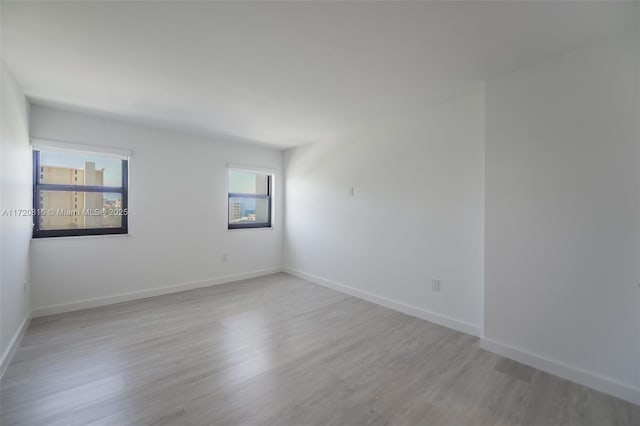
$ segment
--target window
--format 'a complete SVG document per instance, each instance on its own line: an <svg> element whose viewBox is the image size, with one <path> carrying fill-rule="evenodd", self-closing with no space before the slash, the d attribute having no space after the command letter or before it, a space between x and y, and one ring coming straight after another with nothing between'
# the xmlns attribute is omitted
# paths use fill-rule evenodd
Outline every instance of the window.
<svg viewBox="0 0 640 426"><path fill-rule="evenodd" d="M273 174L264 172L233 168L229 168L228 209L228 229L251 228L264 228L272 226L272 190Z"/></svg>
<svg viewBox="0 0 640 426"><path fill-rule="evenodd" d="M80 151L39 148L34 148L33 154L34 180L34 219L33 238L115 234L127 234L128 228L128 157L122 155L93 153Z"/></svg>

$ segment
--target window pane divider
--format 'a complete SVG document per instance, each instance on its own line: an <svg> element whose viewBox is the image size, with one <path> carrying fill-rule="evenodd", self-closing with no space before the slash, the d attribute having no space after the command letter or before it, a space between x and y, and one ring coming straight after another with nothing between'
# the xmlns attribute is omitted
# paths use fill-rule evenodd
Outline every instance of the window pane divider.
<svg viewBox="0 0 640 426"><path fill-rule="evenodd" d="M58 191L81 192L91 192L114 193L123 193L125 188L121 187L94 186L74 185L49 184L40 183L35 186L38 191Z"/></svg>
<svg viewBox="0 0 640 426"><path fill-rule="evenodd" d="M228 194L229 198L235 197L236 198L251 198L262 199L266 199L270 198L270 194L257 194L237 193L230 193Z"/></svg>

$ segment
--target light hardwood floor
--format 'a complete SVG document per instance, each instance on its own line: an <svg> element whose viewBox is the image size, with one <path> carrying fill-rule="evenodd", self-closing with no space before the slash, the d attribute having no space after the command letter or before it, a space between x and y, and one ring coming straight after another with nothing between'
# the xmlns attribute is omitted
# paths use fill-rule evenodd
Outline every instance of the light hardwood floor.
<svg viewBox="0 0 640 426"><path fill-rule="evenodd" d="M33 320L1 383L1 425L234 425L238 424L291 425L551 425L640 426L640 407L625 402L479 349L477 338L418 319L306 282L283 273L265 277Z"/></svg>

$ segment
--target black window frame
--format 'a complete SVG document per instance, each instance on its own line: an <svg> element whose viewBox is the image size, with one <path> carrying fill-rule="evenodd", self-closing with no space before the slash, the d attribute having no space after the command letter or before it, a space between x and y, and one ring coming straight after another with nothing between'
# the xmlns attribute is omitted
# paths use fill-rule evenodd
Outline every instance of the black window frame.
<svg viewBox="0 0 640 426"><path fill-rule="evenodd" d="M271 174L255 170L247 170L243 169L229 168L227 172L228 180L227 191L228 195L227 202L227 230L238 229L273 228L273 223L272 212L273 208L272 203L272 184L273 180ZM231 223L230 221L229 208L230 198L267 199L268 201L268 222L259 222ZM264 175L267 177L267 194L234 193L229 191L230 180L230 172L234 170Z"/></svg>
<svg viewBox="0 0 640 426"><path fill-rule="evenodd" d="M103 235L124 234L128 234L128 214L121 214L122 226L118 227L56 229L40 230L41 214L41 199L40 194L45 191L85 192L102 193L121 193L122 210L128 209L128 159L121 159L122 169L122 187L79 185L48 184L41 181L40 149L33 149L33 229L32 238L40 238ZM95 154L99 156L100 152Z"/></svg>

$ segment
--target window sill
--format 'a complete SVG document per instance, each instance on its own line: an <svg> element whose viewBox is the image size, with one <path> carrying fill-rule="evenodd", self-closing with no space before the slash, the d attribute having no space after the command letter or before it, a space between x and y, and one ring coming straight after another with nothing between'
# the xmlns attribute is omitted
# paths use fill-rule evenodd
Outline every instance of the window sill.
<svg viewBox="0 0 640 426"><path fill-rule="evenodd" d="M271 231L276 230L276 226L273 226L269 227L265 227L245 228L230 228L232 229L227 228L226 230L230 232L241 231Z"/></svg>
<svg viewBox="0 0 640 426"><path fill-rule="evenodd" d="M132 235L131 233L124 234L123 233L119 234L111 234L91 235L69 236L63 236L41 237L35 238L31 237L31 241L39 241L43 240L47 241L54 240L61 240L63 241L73 239L73 240L78 239L104 238L124 237L128 237Z"/></svg>

